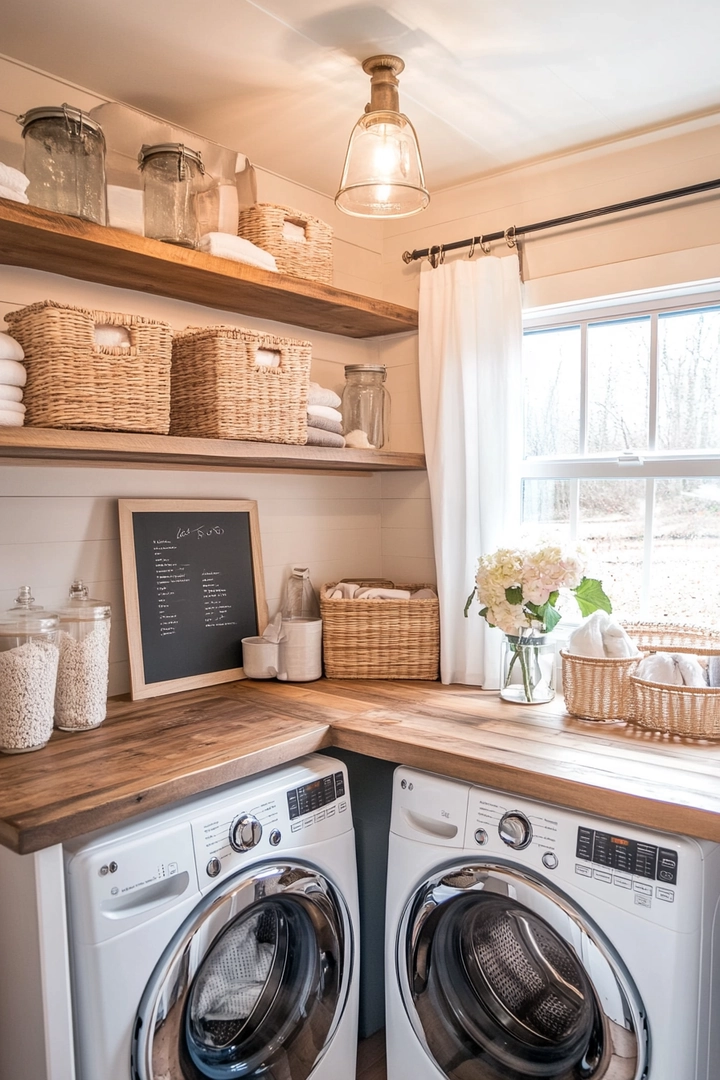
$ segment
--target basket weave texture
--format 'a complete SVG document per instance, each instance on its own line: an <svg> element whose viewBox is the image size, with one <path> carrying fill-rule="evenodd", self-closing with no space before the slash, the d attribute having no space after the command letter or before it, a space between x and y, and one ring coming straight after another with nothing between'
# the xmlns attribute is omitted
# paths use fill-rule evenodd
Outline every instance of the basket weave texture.
<svg viewBox="0 0 720 1080"><path fill-rule="evenodd" d="M622 658L595 658L576 656L563 650L563 689L567 711L572 715L593 720L628 720L644 728L661 732L701 738L720 738L720 688L678 686L651 682L637 677L635 671L642 657ZM720 655L720 632L687 625L639 623L626 625L625 629L642 654L663 651L709 657Z"/></svg>
<svg viewBox="0 0 720 1080"><path fill-rule="evenodd" d="M437 597L413 600L353 599L330 599L329 595L335 587L335 583L322 586L320 593L320 608L323 625L323 653L326 678L342 679L413 680L436 680L439 674L439 603ZM344 578L364 586L390 587L414 591L435 586L420 584L395 584L385 580L364 580Z"/></svg>
<svg viewBox="0 0 720 1080"><path fill-rule="evenodd" d="M283 273L313 280L326 284L332 284L333 274L333 261L332 248L333 230L328 224L301 211L282 205L261 203L240 211L238 221L238 235L252 242L275 257L278 269ZM285 222L301 227L305 235L304 241L290 239L282 234Z"/></svg>
<svg viewBox="0 0 720 1080"><path fill-rule="evenodd" d="M23 347L28 376L23 399L26 409L26 423L34 426L168 434L170 419L170 378L172 331L169 324L135 316L82 309L45 301L8 313L5 317L11 333ZM112 325L126 328L130 338L130 348L96 345L95 325Z"/></svg>
<svg viewBox="0 0 720 1080"><path fill-rule="evenodd" d="M195 436L305 445L307 439L307 409L312 346L309 342L238 328L217 326L200 329L190 329L175 335L173 342L171 429L172 435ZM278 354L278 366L258 365L257 354L260 349Z"/></svg>

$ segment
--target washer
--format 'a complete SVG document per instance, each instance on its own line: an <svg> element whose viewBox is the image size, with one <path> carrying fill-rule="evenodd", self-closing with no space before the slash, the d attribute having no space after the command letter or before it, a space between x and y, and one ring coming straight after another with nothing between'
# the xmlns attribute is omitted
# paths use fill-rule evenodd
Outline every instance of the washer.
<svg viewBox="0 0 720 1080"><path fill-rule="evenodd" d="M354 835L346 769L340 761L314 754L283 768L229 785L124 826L93 834L67 847L66 860L72 983L78 1080L226 1080L335 1080L356 1075L358 978L358 905Z"/></svg>
<svg viewBox="0 0 720 1080"><path fill-rule="evenodd" d="M395 771L388 865L386 940L386 1020L388 1080L524 1080L540 1077L556 1080L717 1080L720 1057L720 846L672 834L664 835L401 767Z"/></svg>

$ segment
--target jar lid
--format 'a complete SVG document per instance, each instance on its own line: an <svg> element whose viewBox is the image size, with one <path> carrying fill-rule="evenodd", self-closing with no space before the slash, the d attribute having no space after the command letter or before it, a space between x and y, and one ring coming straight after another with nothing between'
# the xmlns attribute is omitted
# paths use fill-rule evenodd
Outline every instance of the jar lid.
<svg viewBox="0 0 720 1080"><path fill-rule="evenodd" d="M9 609L0 615L0 634L27 634L56 631L59 624L59 616L53 612L46 612L41 605L36 605L29 586L21 586L13 607Z"/></svg>
<svg viewBox="0 0 720 1080"><path fill-rule="evenodd" d="M84 129L104 137L101 125L81 109L65 104L61 106L55 106L37 107L29 110L16 118L17 122L23 126L23 137L28 127L34 122L43 119L55 119L64 118L69 126L74 124L78 129L77 134L82 134Z"/></svg>
<svg viewBox="0 0 720 1080"><path fill-rule="evenodd" d="M62 621L75 620L93 620L110 618L111 608L108 602L90 598L88 594L88 587L79 579L73 582L69 591L67 604L59 609L59 614Z"/></svg>
<svg viewBox="0 0 720 1080"><path fill-rule="evenodd" d="M344 369L346 374L358 372L373 373L382 373L385 377L387 373L385 365L372 365L354 364L352 365L345 365Z"/></svg>
<svg viewBox="0 0 720 1080"><path fill-rule="evenodd" d="M162 144L146 145L144 143L138 156L138 160L140 168L152 157L164 153L174 154L183 159L196 163L203 174L205 170L200 152L192 150L181 143L160 143Z"/></svg>

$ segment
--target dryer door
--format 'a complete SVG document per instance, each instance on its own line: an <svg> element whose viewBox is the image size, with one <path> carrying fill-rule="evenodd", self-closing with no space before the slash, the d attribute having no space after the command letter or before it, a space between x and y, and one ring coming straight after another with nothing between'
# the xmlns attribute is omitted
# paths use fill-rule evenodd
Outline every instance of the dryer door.
<svg viewBox="0 0 720 1080"><path fill-rule="evenodd" d="M454 1080L526 1080L540 1077L555 1080L643 1080L648 1068L647 1034L643 1006L628 972L599 928L566 896L533 872L499 860L451 863L419 887L406 905L397 936L397 973L405 1007L416 1034L444 1077Z"/></svg>
<svg viewBox="0 0 720 1080"><path fill-rule="evenodd" d="M291 862L256 867L227 879L204 898L174 935L150 978L137 1013L133 1037L132 1080L223 1080L242 1077L248 1080L306 1080L325 1051L342 1016L352 975L353 957L352 928L345 900L322 874L307 865Z"/></svg>

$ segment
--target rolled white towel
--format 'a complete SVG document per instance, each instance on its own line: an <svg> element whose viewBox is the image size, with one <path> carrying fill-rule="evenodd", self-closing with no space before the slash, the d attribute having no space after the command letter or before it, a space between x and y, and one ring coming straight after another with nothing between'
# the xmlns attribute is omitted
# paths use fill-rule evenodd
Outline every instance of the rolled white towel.
<svg viewBox="0 0 720 1080"><path fill-rule="evenodd" d="M210 232L201 236L197 246L202 251L223 258L244 263L274 272L278 270L275 258L273 255L244 238L221 232Z"/></svg>
<svg viewBox="0 0 720 1080"><path fill-rule="evenodd" d="M28 177L22 172L12 167L0 162L0 186L4 187L17 192L25 193L30 182Z"/></svg>
<svg viewBox="0 0 720 1080"><path fill-rule="evenodd" d="M362 599L405 600L410 599L410 591L408 590L377 587L371 587L358 590L354 599Z"/></svg>
<svg viewBox="0 0 720 1080"><path fill-rule="evenodd" d="M0 197L11 201L15 201L24 204L29 204L29 197L23 192L0 185Z"/></svg>
<svg viewBox="0 0 720 1080"><path fill-rule="evenodd" d="M639 655L639 651L622 626L611 618L607 622L601 633L605 656L613 658L627 658Z"/></svg>
<svg viewBox="0 0 720 1080"><path fill-rule="evenodd" d="M356 583L340 582L335 586L333 590L328 596L332 599L350 599L354 598L360 586Z"/></svg>
<svg viewBox="0 0 720 1080"><path fill-rule="evenodd" d="M20 415L24 416L26 412L26 406L20 402L8 400L0 400L0 407L3 411L16 413Z"/></svg>
<svg viewBox="0 0 720 1080"><path fill-rule="evenodd" d="M341 397L331 389L322 387L318 383L309 382L308 404L315 406L319 405L338 409L341 404Z"/></svg>
<svg viewBox="0 0 720 1080"><path fill-rule="evenodd" d="M0 402L22 402L23 392L21 387L17 386L0 384Z"/></svg>
<svg viewBox="0 0 720 1080"><path fill-rule="evenodd" d="M23 364L15 360L0 358L0 381L3 385L12 386L24 387L27 379L27 370Z"/></svg>
<svg viewBox="0 0 720 1080"><path fill-rule="evenodd" d="M588 657L605 658L606 654L603 639L603 631L610 619L605 611L598 610L582 621L569 637L567 650L570 654Z"/></svg>
<svg viewBox="0 0 720 1080"><path fill-rule="evenodd" d="M321 405L315 405L309 404L307 410L308 415L342 422L342 413L338 410L332 407Z"/></svg>
<svg viewBox="0 0 720 1080"><path fill-rule="evenodd" d="M24 350L18 341L9 334L0 331L0 359L10 360L19 362L24 359Z"/></svg>
<svg viewBox="0 0 720 1080"><path fill-rule="evenodd" d="M24 415L20 413L10 411L0 408L0 426L23 426L24 422Z"/></svg>
<svg viewBox="0 0 720 1080"><path fill-rule="evenodd" d="M636 677L646 681L670 685L683 685L682 676L674 657L668 653L658 652L645 657L639 664L635 671Z"/></svg>
<svg viewBox="0 0 720 1080"><path fill-rule="evenodd" d="M705 676L705 671L695 656L684 654L671 654L676 663L684 685L692 687L703 687L708 685Z"/></svg>

